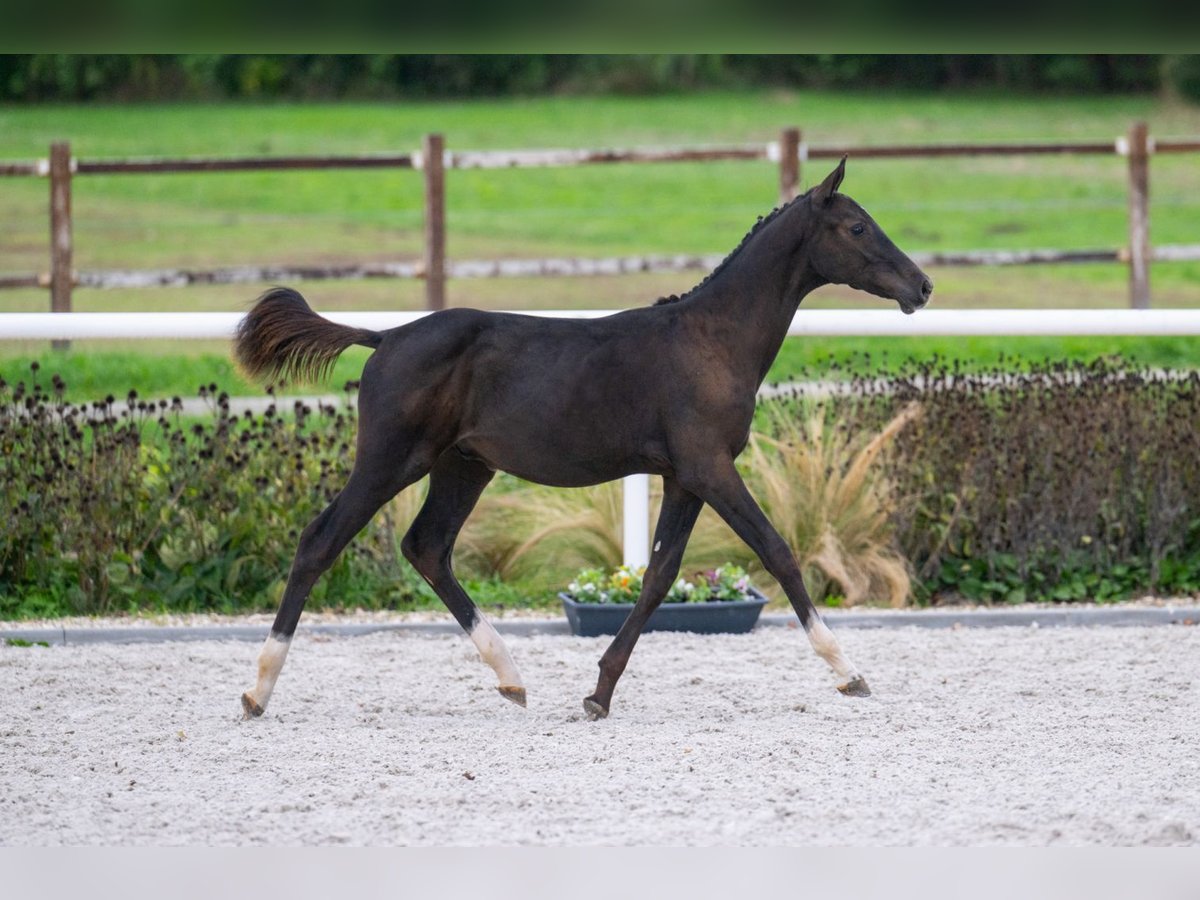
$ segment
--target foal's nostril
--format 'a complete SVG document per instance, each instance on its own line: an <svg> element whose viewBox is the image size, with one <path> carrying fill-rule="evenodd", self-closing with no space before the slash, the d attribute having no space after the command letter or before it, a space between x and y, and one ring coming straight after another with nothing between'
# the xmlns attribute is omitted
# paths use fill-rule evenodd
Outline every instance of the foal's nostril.
<svg viewBox="0 0 1200 900"><path fill-rule="evenodd" d="M924 279L922 283L921 290L922 296L927 300L931 294L933 289L933 286L930 280Z"/></svg>

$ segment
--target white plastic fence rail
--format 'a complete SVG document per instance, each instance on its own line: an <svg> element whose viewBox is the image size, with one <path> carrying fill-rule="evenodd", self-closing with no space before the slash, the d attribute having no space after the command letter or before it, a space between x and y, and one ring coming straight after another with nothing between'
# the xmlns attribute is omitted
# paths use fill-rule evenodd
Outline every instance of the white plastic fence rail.
<svg viewBox="0 0 1200 900"><path fill-rule="evenodd" d="M1200 309L1059 309L923 310L909 317L897 310L809 310L798 311L787 333L794 336L1099 336L1200 335ZM230 339L243 314L215 312L183 313L71 313L0 313L0 340L163 339ZM626 565L643 566L649 562L649 480L647 475L631 475L624 479L623 549ZM431 312L325 312L328 319L349 325L377 330L405 325ZM616 310L542 310L526 314L559 318L596 318L612 314Z"/></svg>
<svg viewBox="0 0 1200 900"><path fill-rule="evenodd" d="M909 317L893 309L837 310L810 309L797 312L787 334L794 336L1040 336L1200 335L1200 309L1031 309L923 310ZM69 313L0 313L0 340L160 339L230 339L243 314L222 312L73 312ZM338 323L378 330L405 325L433 312L378 311L374 312L326 312L321 314ZM522 313L542 317L588 319L611 315L618 310L535 310Z"/></svg>

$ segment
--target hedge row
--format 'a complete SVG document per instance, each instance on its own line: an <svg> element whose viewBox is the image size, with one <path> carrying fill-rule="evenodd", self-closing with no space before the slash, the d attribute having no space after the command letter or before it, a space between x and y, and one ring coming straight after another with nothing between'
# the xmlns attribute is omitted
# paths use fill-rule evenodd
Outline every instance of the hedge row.
<svg viewBox="0 0 1200 900"><path fill-rule="evenodd" d="M230 54L140 55L35 54L0 57L0 100L22 102L81 100L276 98L300 99L493 96L506 94L626 92L639 93L722 87L771 86L856 89L882 87L924 90L968 88L1089 93L1148 92L1170 84L1186 96L1200 100L1200 64L1195 57L1103 54L1075 55L952 54L946 55L722 55L718 54L568 55L234 55Z"/></svg>
<svg viewBox="0 0 1200 900"><path fill-rule="evenodd" d="M805 567L815 597L833 602L941 602L961 597L992 602L1112 600L1143 592L1200 593L1200 376L1133 370L1100 362L970 374L951 364L913 368L892 379L851 381L848 390L820 400L802 396L766 402L749 448L739 462L746 479ZM152 609L269 609L277 603L300 531L343 485L353 460L353 404L234 417L215 385L201 388L212 414L201 421L185 419L178 400L145 402L135 393L79 406L62 402L62 381L35 373L28 383L0 384L0 506L7 523L0 533L0 616ZM455 560L464 576L508 582L548 596L583 566L619 562L619 492L607 486L564 493L500 478L468 525ZM399 539L421 500L415 488L384 508L316 587L313 605L404 607L433 599L398 552ZM712 516L702 519L691 544L693 562L754 564L745 547Z"/></svg>

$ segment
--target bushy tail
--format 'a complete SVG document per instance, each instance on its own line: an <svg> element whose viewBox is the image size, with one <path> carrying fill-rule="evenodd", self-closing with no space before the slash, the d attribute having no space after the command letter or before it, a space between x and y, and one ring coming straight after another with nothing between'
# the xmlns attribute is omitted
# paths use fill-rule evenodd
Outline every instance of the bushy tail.
<svg viewBox="0 0 1200 900"><path fill-rule="evenodd" d="M275 287L261 295L239 325L235 337L235 354L240 367L252 378L277 380L282 378L298 382L317 382L326 378L339 355L351 344L377 348L383 336L378 332L336 324L316 314L298 292L289 288Z"/></svg>

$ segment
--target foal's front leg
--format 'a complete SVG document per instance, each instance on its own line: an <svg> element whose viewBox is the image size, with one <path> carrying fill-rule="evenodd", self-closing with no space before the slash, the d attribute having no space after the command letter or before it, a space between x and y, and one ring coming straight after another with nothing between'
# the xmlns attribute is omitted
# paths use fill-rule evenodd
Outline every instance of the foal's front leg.
<svg viewBox="0 0 1200 900"><path fill-rule="evenodd" d="M870 696L870 690L866 681L842 651L834 634L826 625L815 608L804 585L799 565L789 546L771 524L746 487L732 461L728 459L714 469L700 473L690 487L703 497L759 557L767 571L780 583L799 618L814 650L833 670L838 680L837 688L841 693L852 696Z"/></svg>
<svg viewBox="0 0 1200 900"><path fill-rule="evenodd" d="M678 572L686 544L703 504L699 498L685 490L672 478L664 477L664 498L655 532L653 548L638 601L599 663L600 673L595 692L583 701L585 712L593 719L606 717L610 707L613 690L625 668L643 627L668 592Z"/></svg>

